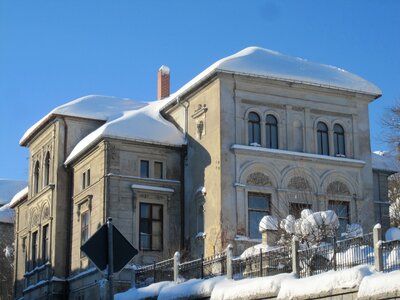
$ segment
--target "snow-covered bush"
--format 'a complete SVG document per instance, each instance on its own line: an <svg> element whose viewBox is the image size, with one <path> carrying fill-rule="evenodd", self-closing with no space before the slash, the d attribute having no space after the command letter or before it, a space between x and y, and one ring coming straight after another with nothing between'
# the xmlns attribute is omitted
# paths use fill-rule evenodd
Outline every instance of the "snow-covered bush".
<svg viewBox="0 0 400 300"><path fill-rule="evenodd" d="M314 245L318 245L326 238L335 236L336 232L339 227L339 221L335 212L330 210L314 212L310 209L306 209L301 212L301 216L299 219L295 219L293 215L289 215L279 223L284 232L280 242L281 244L285 244L289 242L293 236L296 236L302 244L305 244L308 248Z"/></svg>
<svg viewBox="0 0 400 300"><path fill-rule="evenodd" d="M389 211L390 221L393 226L400 227L400 198L397 198L396 200L391 203L389 207Z"/></svg>

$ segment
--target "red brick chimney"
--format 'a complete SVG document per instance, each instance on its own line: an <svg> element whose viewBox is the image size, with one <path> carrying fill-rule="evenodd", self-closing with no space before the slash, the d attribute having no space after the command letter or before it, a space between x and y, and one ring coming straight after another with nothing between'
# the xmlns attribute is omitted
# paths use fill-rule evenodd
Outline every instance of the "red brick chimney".
<svg viewBox="0 0 400 300"><path fill-rule="evenodd" d="M169 96L170 94L170 70L168 66L163 65L159 68L158 73L158 94L157 99L160 100Z"/></svg>

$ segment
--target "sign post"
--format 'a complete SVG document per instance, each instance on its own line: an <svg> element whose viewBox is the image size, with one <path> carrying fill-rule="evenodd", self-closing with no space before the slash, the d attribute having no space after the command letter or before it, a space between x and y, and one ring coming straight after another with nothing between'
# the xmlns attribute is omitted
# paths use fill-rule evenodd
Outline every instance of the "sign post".
<svg viewBox="0 0 400 300"><path fill-rule="evenodd" d="M114 271L113 262L114 258L113 251L113 231L112 218L109 217L107 221L107 225L108 239L107 237L108 243L108 269L107 267L108 273L108 287L109 299L114 299L113 294L114 296L113 289L113 275Z"/></svg>
<svg viewBox="0 0 400 300"><path fill-rule="evenodd" d="M114 273L120 272L124 267L138 252L112 223L112 218L108 218L107 222L100 227L81 247L81 249L102 273L106 275L108 282L108 299L113 300L113 281Z"/></svg>

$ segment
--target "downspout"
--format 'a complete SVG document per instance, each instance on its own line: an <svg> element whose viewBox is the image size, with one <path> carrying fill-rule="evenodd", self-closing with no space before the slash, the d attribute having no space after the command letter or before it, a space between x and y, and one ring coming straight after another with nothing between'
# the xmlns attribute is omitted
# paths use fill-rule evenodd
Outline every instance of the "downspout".
<svg viewBox="0 0 400 300"><path fill-rule="evenodd" d="M19 253L19 221L18 223L19 215L19 205L18 205L16 213L16 219L15 225L16 223L15 230L16 248L16 249L14 252L15 261L14 264L14 279L13 294L14 298L17 298L17 278L18 260L18 255L15 255Z"/></svg>
<svg viewBox="0 0 400 300"><path fill-rule="evenodd" d="M72 182L73 184L71 168L67 166L63 168L66 173L66 177L67 185L66 197L67 201L66 206L66 211L68 212L67 219L69 222L69 226L66 226L67 242L66 261L65 272L67 278L70 272L71 257L72 247L71 243L72 237L72 222L73 211L72 213L73 206L71 205L72 197L71 198L72 192ZM63 160L64 162L67 156L68 128L67 122L65 121L65 117L63 117L64 125L64 147ZM66 282L65 286L67 294L69 289L68 282Z"/></svg>
<svg viewBox="0 0 400 300"><path fill-rule="evenodd" d="M109 142L104 141L104 149L105 147L104 154L104 176L103 195L103 200L104 198L103 207L103 222L105 222L107 217L111 217L109 215L109 206L107 202L108 200L108 196L109 186L108 188L109 183L108 168L108 158L109 146Z"/></svg>
<svg viewBox="0 0 400 300"><path fill-rule="evenodd" d="M180 179L181 183L180 194L181 192L180 202L181 200L180 206L181 212L180 216L181 216L180 220L181 228L181 234L180 249L183 250L186 246L184 233L185 223L185 161L187 153L187 147L185 144L182 148L181 153L181 174Z"/></svg>
<svg viewBox="0 0 400 300"><path fill-rule="evenodd" d="M237 144L238 143L237 138L237 128L236 117L237 113L236 108L237 110L236 95L236 91L237 85L236 78L234 74L232 74L233 82L234 82L233 89L234 112L234 120L235 144ZM238 218L239 212L238 214L237 194L237 186L235 189L236 199L235 203L236 219L236 233L237 235L238 227ZM234 156L235 176L235 182L240 182L238 181L237 172L237 158L235 154L233 154Z"/></svg>

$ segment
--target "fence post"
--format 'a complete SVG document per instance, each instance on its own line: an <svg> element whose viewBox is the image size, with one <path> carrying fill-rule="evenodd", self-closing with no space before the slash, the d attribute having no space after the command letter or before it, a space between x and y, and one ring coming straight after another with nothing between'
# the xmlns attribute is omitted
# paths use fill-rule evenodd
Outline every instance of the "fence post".
<svg viewBox="0 0 400 300"><path fill-rule="evenodd" d="M383 271L383 257L382 248L380 244L381 243L382 235L382 231L381 226L379 223L374 226L373 231L374 254L374 260L375 270L379 272Z"/></svg>
<svg viewBox="0 0 400 300"><path fill-rule="evenodd" d="M298 251L299 249L299 241L297 237L295 236L293 236L292 241L292 271L295 275L295 277L299 278L300 272L300 264Z"/></svg>
<svg viewBox="0 0 400 300"><path fill-rule="evenodd" d="M232 265L233 251L233 247L230 243L227 247L226 251L227 251L226 261L227 267L226 266L227 272L227 278L229 279L233 279L233 270Z"/></svg>
<svg viewBox="0 0 400 300"><path fill-rule="evenodd" d="M174 282L176 283L178 282L179 274L180 255L179 251L177 251L176 253L175 251L174 258L173 270L174 272Z"/></svg>

